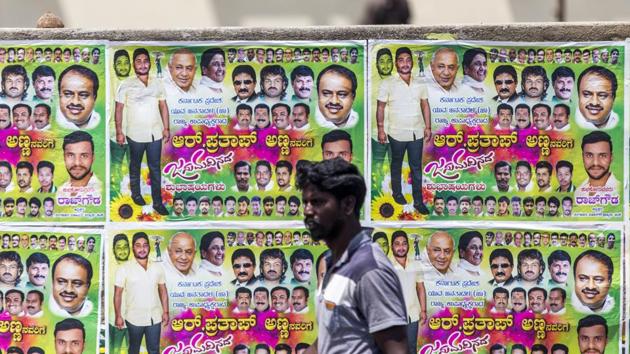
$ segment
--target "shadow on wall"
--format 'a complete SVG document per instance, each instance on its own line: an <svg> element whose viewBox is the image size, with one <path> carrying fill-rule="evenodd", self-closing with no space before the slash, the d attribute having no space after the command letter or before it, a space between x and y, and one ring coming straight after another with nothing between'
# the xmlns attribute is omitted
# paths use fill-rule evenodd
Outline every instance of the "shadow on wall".
<svg viewBox="0 0 630 354"><path fill-rule="evenodd" d="M59 3L59 0L39 0L35 1L21 0L19 1L0 1L0 22L2 27L27 28L32 28L36 27L37 19L43 14L48 11L52 12L63 19L64 17L64 13L62 8Z"/></svg>

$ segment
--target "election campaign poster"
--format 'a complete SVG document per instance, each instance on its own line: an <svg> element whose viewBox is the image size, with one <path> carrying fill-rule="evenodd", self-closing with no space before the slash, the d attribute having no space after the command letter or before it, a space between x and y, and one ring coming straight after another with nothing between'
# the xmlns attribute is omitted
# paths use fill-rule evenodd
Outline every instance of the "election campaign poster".
<svg viewBox="0 0 630 354"><path fill-rule="evenodd" d="M100 325L101 263L101 230L93 229L54 229L45 231L15 227L4 229L1 234L2 241L0 247L0 348L3 353L96 353L99 344L97 340Z"/></svg>
<svg viewBox="0 0 630 354"><path fill-rule="evenodd" d="M76 222L105 222L106 203L105 199L105 150L99 147L105 146L106 106L105 44L101 42L25 42L0 42L0 154L2 158L0 162L0 221L13 223Z"/></svg>
<svg viewBox="0 0 630 354"><path fill-rule="evenodd" d="M257 347L269 353L285 350L288 354L307 347L317 338L315 307L316 288L323 275L319 267L325 247L312 242L309 231L292 228L250 228L246 226L236 229L176 229L108 230L106 292L109 354L133 352L141 348L167 353L201 352L206 353L231 353L246 349L253 353Z"/></svg>
<svg viewBox="0 0 630 354"><path fill-rule="evenodd" d="M363 168L365 119L364 42L344 42L206 42L176 43L112 43L109 49L110 85L110 165L111 191L110 220L116 222L222 220L267 220L300 219L301 201L295 186L295 173L300 160L317 160L341 157Z"/></svg>
<svg viewBox="0 0 630 354"><path fill-rule="evenodd" d="M623 215L624 148L625 107L624 102L624 45L620 42L562 43L467 42L452 41L369 41L369 111L371 127L371 220L378 220L560 220L621 220Z"/></svg>
<svg viewBox="0 0 630 354"><path fill-rule="evenodd" d="M606 227L587 229L566 229L550 226L530 229L504 224L477 228L440 228L392 227L375 228L373 238L390 258L401 282L411 326L418 328L418 337L409 339L416 342L418 353L458 353L462 352L501 353L587 353L592 352L620 353L621 315L623 307L623 277L620 270L624 260L620 230Z"/></svg>

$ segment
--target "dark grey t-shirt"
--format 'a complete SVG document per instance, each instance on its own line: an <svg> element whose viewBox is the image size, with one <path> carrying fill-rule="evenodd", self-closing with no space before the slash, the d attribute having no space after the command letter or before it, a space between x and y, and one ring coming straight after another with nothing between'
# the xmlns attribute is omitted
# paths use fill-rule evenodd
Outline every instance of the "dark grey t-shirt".
<svg viewBox="0 0 630 354"><path fill-rule="evenodd" d="M393 267L378 245L372 242L370 237L371 229L363 229L351 242L339 261L332 266L327 258L327 272L321 287L317 290L318 348L319 353L333 354L338 353L381 353L371 334L391 327L407 325L406 309L400 283Z"/></svg>

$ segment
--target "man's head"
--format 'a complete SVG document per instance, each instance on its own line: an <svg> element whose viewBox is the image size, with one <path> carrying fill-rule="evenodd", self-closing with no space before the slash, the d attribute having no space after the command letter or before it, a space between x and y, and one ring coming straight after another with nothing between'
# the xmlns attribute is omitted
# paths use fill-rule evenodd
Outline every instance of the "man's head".
<svg viewBox="0 0 630 354"><path fill-rule="evenodd" d="M187 92L192 86L196 70L196 58L194 53L189 48L180 48L173 52L168 63L168 68L173 82L181 89Z"/></svg>
<svg viewBox="0 0 630 354"><path fill-rule="evenodd" d="M394 257L406 259L409 249L409 244L407 234L404 230L397 230L392 233L391 240L391 246ZM387 241L386 235L383 233L385 241ZM377 233L373 234L376 235Z"/></svg>
<svg viewBox="0 0 630 354"><path fill-rule="evenodd" d="M528 290L528 299L529 307L534 313L539 314L543 313L545 311L546 307L547 292L545 289L538 287L534 287Z"/></svg>
<svg viewBox="0 0 630 354"><path fill-rule="evenodd" d="M242 160L237 162L234 166L234 173L237 187L239 191L247 191L249 188L249 180L251 173L251 167L250 163L244 160Z"/></svg>
<svg viewBox="0 0 630 354"><path fill-rule="evenodd" d="M461 235L458 246L459 258L465 260L473 265L478 266L481 264L483 257L483 241L481 233L477 231L468 231Z"/></svg>
<svg viewBox="0 0 630 354"><path fill-rule="evenodd" d="M506 281L512 277L513 259L511 252L507 249L503 248L499 248L492 251L489 259L490 264L490 268L496 283L502 283Z"/></svg>
<svg viewBox="0 0 630 354"><path fill-rule="evenodd" d="M30 188L31 184L32 176L34 168L30 162L26 161L19 161L16 166L16 175L17 183L21 190L25 190Z"/></svg>
<svg viewBox="0 0 630 354"><path fill-rule="evenodd" d="M516 287L511 290L511 296L512 310L517 313L523 312L527 309L527 305L526 292L522 287Z"/></svg>
<svg viewBox="0 0 630 354"><path fill-rule="evenodd" d="M13 251L2 251L0 254L0 282L6 286L15 287L20 282L20 278L23 272L23 267L20 256L17 252Z"/></svg>
<svg viewBox="0 0 630 354"><path fill-rule="evenodd" d="M531 180L532 173L531 172L531 165L526 160L522 160L517 162L516 167L516 178L517 186L519 190L525 190L529 184Z"/></svg>
<svg viewBox="0 0 630 354"><path fill-rule="evenodd" d="M275 286L271 291L271 300L272 306L275 311L279 313L284 313L289 309L290 301L290 295L289 291L286 287L280 286Z"/></svg>
<svg viewBox="0 0 630 354"><path fill-rule="evenodd" d="M59 76L58 86L59 102L59 107L65 118L78 127L82 127L89 122L95 105L99 87L99 80L97 74L92 70L81 65L72 65L65 69Z"/></svg>
<svg viewBox="0 0 630 354"><path fill-rule="evenodd" d="M435 269L444 274L448 272L454 253L454 246L452 237L446 231L439 231L432 234L427 243L426 248L429 260Z"/></svg>
<svg viewBox="0 0 630 354"><path fill-rule="evenodd" d="M311 276L311 272L313 264L313 255L309 250L305 249L299 249L294 251L290 257L291 270L293 274L296 281L304 283L310 281Z"/></svg>
<svg viewBox="0 0 630 354"><path fill-rule="evenodd" d="M556 97L560 100L566 101L571 99L572 91L575 80L575 74L571 68L564 66L560 66L553 71L551 79L552 79L552 83L555 94Z"/></svg>
<svg viewBox="0 0 630 354"><path fill-rule="evenodd" d="M0 103L0 129L6 129L12 126L11 113L11 107L8 105L4 103Z"/></svg>
<svg viewBox="0 0 630 354"><path fill-rule="evenodd" d="M578 85L579 109L583 117L589 122L598 127L605 125L609 118L615 100L618 85L616 76L613 72L606 68L599 66L591 66L582 72L578 78Z"/></svg>
<svg viewBox="0 0 630 354"><path fill-rule="evenodd" d="M581 354L604 354L606 346L608 342L608 327L606 319L601 316L595 314L591 314L579 320L577 328L579 350Z"/></svg>
<svg viewBox="0 0 630 354"><path fill-rule="evenodd" d="M309 99L311 96L313 86L314 74L311 68L304 65L300 65L295 67L291 73L291 84L295 95L300 99Z"/></svg>
<svg viewBox="0 0 630 354"><path fill-rule="evenodd" d="M495 344L490 347L490 354L506 354L507 352L505 346L501 344Z"/></svg>
<svg viewBox="0 0 630 354"><path fill-rule="evenodd" d="M3 68L1 75L2 96L8 99L15 101L25 100L30 82L25 68L21 65L8 65Z"/></svg>
<svg viewBox="0 0 630 354"><path fill-rule="evenodd" d="M494 306L495 310L499 313L505 313L507 310L509 299L509 294L508 290L502 287L498 287L493 290L493 296Z"/></svg>
<svg viewBox="0 0 630 354"><path fill-rule="evenodd" d="M506 100L513 96L516 92L517 83L518 83L516 71L513 66L509 65L500 65L494 70L493 74L493 78L498 97L502 100Z"/></svg>
<svg viewBox="0 0 630 354"><path fill-rule="evenodd" d="M266 97L270 98L279 99L285 95L288 84L288 80L287 76L283 67L279 65L270 65L263 67L260 73L261 80L260 84L260 88L262 92Z"/></svg>
<svg viewBox="0 0 630 354"><path fill-rule="evenodd" d="M546 91L549 85L549 81L545 69L541 66L535 65L525 67L522 72L522 80L521 84L522 88L522 92L528 97L534 99L542 99L546 96Z"/></svg>
<svg viewBox="0 0 630 354"><path fill-rule="evenodd" d="M549 295L549 307L552 313L557 313L563 310L565 306L566 296L566 289L559 287L555 287L550 290Z"/></svg>
<svg viewBox="0 0 630 354"><path fill-rule="evenodd" d="M391 50L387 48L382 48L377 51L376 60L376 65L377 71L380 76L386 76L390 75L393 68L393 62Z"/></svg>
<svg viewBox="0 0 630 354"><path fill-rule="evenodd" d="M234 89L236 96L239 100L247 100L256 94L255 90L256 82L256 75L255 71L252 66L248 65L240 65L233 69L232 76L232 80Z"/></svg>
<svg viewBox="0 0 630 354"><path fill-rule="evenodd" d="M291 128L291 111L290 106L284 103L277 103L272 106L271 110L272 116L272 120L276 128L280 130L285 130Z"/></svg>
<svg viewBox="0 0 630 354"><path fill-rule="evenodd" d="M296 129L300 129L306 126L309 122L310 109L308 105L304 103L300 102L294 105L293 108L291 118L291 123Z"/></svg>
<svg viewBox="0 0 630 354"><path fill-rule="evenodd" d="M36 97L42 100L48 100L52 98L54 87L54 82L56 78L56 75L53 69L49 66L45 65L41 65L34 70L32 74L32 80L35 92Z"/></svg>
<svg viewBox="0 0 630 354"><path fill-rule="evenodd" d="M38 290L29 290L26 296L25 306L24 306L27 313L32 316L38 314L42 310L42 306L44 298L44 296L42 292Z"/></svg>
<svg viewBox="0 0 630 354"><path fill-rule="evenodd" d="M385 255L389 255L389 245L388 241L387 236L384 232L380 231L376 232L372 235L372 242L377 243Z"/></svg>
<svg viewBox="0 0 630 354"><path fill-rule="evenodd" d="M566 284L568 281L569 272L571 271L571 257L566 251L562 250L555 250L549 255L547 263L549 266L549 272L552 280L559 284Z"/></svg>
<svg viewBox="0 0 630 354"><path fill-rule="evenodd" d="M304 310L308 305L309 291L306 287L302 286L296 286L293 290L291 297L291 303L293 307L294 312L299 312Z"/></svg>
<svg viewBox="0 0 630 354"><path fill-rule="evenodd" d="M71 314L80 312L86 300L91 283L93 272L92 265L87 259L80 255L73 253L65 253L54 262L52 267L53 285L52 290L54 299L59 306Z"/></svg>
<svg viewBox="0 0 630 354"><path fill-rule="evenodd" d="M20 130L25 130L31 128L31 122L30 118L31 118L32 109L29 105L22 103L17 103L12 107L13 123L14 127Z"/></svg>
<svg viewBox="0 0 630 354"><path fill-rule="evenodd" d="M498 125L500 129L510 129L512 124L513 111L513 107L510 105L505 103L501 103L497 108L497 119Z"/></svg>
<svg viewBox="0 0 630 354"><path fill-rule="evenodd" d="M252 294L251 290L245 287L240 287L236 289L235 298L238 310L242 313L247 313L249 310L251 302Z"/></svg>
<svg viewBox="0 0 630 354"><path fill-rule="evenodd" d="M285 277L285 273L288 267L283 251L277 248L272 248L263 250L260 255L260 274L265 281L278 282L282 283Z"/></svg>
<svg viewBox="0 0 630 354"><path fill-rule="evenodd" d="M118 49L114 54L114 70L117 76L121 78L128 77L131 67L131 63L130 59L129 54L126 49Z"/></svg>
<svg viewBox="0 0 630 354"><path fill-rule="evenodd" d="M244 248L240 248L233 252L231 259L232 266L236 279L239 283L246 283L250 281L254 276L254 272L256 264L255 257L253 253L250 249Z"/></svg>
<svg viewBox="0 0 630 354"><path fill-rule="evenodd" d="M200 63L201 71L202 75L207 77L216 82L223 82L226 73L225 68L225 54L223 50L219 48L209 48L203 52Z"/></svg>
<svg viewBox="0 0 630 354"><path fill-rule="evenodd" d="M536 177L537 184L540 190L543 190L549 187L550 185L553 168L550 162L546 161L538 161L535 167Z"/></svg>
<svg viewBox="0 0 630 354"><path fill-rule="evenodd" d="M129 240L126 234L121 233L115 235L113 241L113 253L115 258L117 262L122 262L127 261L130 253L130 249Z"/></svg>
<svg viewBox="0 0 630 354"><path fill-rule="evenodd" d="M184 232L177 232L170 240L167 249L172 265L180 272L185 275L189 273L192 267L196 249L196 242L191 234Z"/></svg>
<svg viewBox="0 0 630 354"><path fill-rule="evenodd" d="M520 251L517 258L517 268L519 277L526 282L531 282L540 283L542 280L544 271L546 266L541 253L536 249L525 249Z"/></svg>
<svg viewBox="0 0 630 354"><path fill-rule="evenodd" d="M494 168L494 172L496 183L498 190L503 192L507 192L509 188L509 183L512 175L511 166L507 161L500 161L495 164Z"/></svg>
<svg viewBox="0 0 630 354"><path fill-rule="evenodd" d="M304 223L311 233L313 239L317 240L334 239L338 229L348 222L357 223L360 211L366 192L365 182L357 167L340 158L313 163L306 161L298 161L296 178L298 189L302 191L302 198L304 206Z"/></svg>
<svg viewBox="0 0 630 354"><path fill-rule="evenodd" d="M435 80L444 90L449 91L454 83L459 66L459 59L454 49L450 48L442 47L434 52L430 63L431 69Z"/></svg>
<svg viewBox="0 0 630 354"><path fill-rule="evenodd" d="M487 73L487 54L485 50L481 48L473 48L466 51L463 56L462 65L463 69L463 73L478 82L482 82L485 80Z"/></svg>
<svg viewBox="0 0 630 354"><path fill-rule="evenodd" d="M265 160L260 160L256 162L255 169L255 177L257 185L259 189L264 189L269 183L271 179L271 166L269 162Z"/></svg>
<svg viewBox="0 0 630 354"><path fill-rule="evenodd" d="M353 151L352 139L349 133L343 130L335 129L325 134L322 138L321 149L322 147L322 156L323 160L333 159L339 157L348 162L352 162L352 149Z"/></svg>
<svg viewBox="0 0 630 354"><path fill-rule="evenodd" d="M290 161L285 160L281 160L276 163L275 169L277 184L279 189L281 190L290 186L290 182L293 169L293 166Z"/></svg>
<svg viewBox="0 0 630 354"><path fill-rule="evenodd" d="M600 310L605 305L612 282L612 278L614 269L612 259L607 255L597 250L589 249L578 256L575 261L573 271L575 286L575 294L581 303L594 311Z"/></svg>
<svg viewBox="0 0 630 354"><path fill-rule="evenodd" d="M85 342L85 329L82 322L73 318L67 318L55 324L54 333L54 338L55 352L58 354L79 354L83 353Z"/></svg>
<svg viewBox="0 0 630 354"><path fill-rule="evenodd" d="M583 137L581 145L582 151L582 156L584 167L591 183L598 181L605 181L608 177L610 170L609 171L613 158L612 143L610 135L602 131L594 131Z"/></svg>
<svg viewBox="0 0 630 354"><path fill-rule="evenodd" d="M411 51L408 47L401 47L396 50L395 57L395 63L398 74L402 76L406 76L410 75L413 68L413 60L412 56Z"/></svg>
<svg viewBox="0 0 630 354"><path fill-rule="evenodd" d="M82 131L74 131L64 137L63 144L64 160L67 171L72 181L83 181L87 179L91 176L91 168L94 158L94 145L92 137L89 133Z"/></svg>
<svg viewBox="0 0 630 354"><path fill-rule="evenodd" d="M534 127L539 130L546 130L550 127L551 121L551 108L549 105L542 103L536 103L532 108L532 119Z"/></svg>
<svg viewBox="0 0 630 354"><path fill-rule="evenodd" d="M555 105L553 109L552 118L551 120L555 129L559 130L564 128L569 124L570 110L569 106L560 102L559 104Z"/></svg>
<svg viewBox="0 0 630 354"><path fill-rule="evenodd" d="M351 70L339 65L334 64L327 67L320 72L317 78L318 106L325 119L335 124L343 124L349 117L356 94L357 86L357 79L355 74Z"/></svg>
<svg viewBox="0 0 630 354"><path fill-rule="evenodd" d="M38 103L34 108L32 118L35 129L40 130L45 129L50 123L51 108L48 104L44 103Z"/></svg>
<svg viewBox="0 0 630 354"><path fill-rule="evenodd" d="M30 254L26 261L26 265L29 281L32 285L38 287L42 287L45 285L46 281L49 271L50 262L48 257L44 253L38 252Z"/></svg>

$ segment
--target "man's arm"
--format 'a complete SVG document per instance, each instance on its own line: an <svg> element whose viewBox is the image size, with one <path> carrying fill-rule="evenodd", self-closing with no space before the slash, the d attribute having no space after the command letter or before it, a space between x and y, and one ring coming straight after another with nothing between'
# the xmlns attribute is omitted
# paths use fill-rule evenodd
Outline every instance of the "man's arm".
<svg viewBox="0 0 630 354"><path fill-rule="evenodd" d="M318 354L318 343L317 338L314 343L313 343L308 347L304 353L305 354Z"/></svg>
<svg viewBox="0 0 630 354"><path fill-rule="evenodd" d="M115 121L116 137L116 141L119 145L123 145L125 142L125 137L122 131L122 123L124 104L119 102L116 102L115 107Z"/></svg>
<svg viewBox="0 0 630 354"><path fill-rule="evenodd" d="M377 345L383 353L390 354L407 354L407 343L406 326L394 326L372 334Z"/></svg>
<svg viewBox="0 0 630 354"><path fill-rule="evenodd" d="M116 286L115 285L114 292L114 296L113 303L114 301L115 319L115 326L119 329L123 329L124 327L124 320L122 317L121 312L122 296L123 288Z"/></svg>
<svg viewBox="0 0 630 354"><path fill-rule="evenodd" d="M431 139L432 132L431 131L431 113L429 104L428 99L421 99L420 102L423 117L425 125L424 136L424 143L428 145L428 140Z"/></svg>
<svg viewBox="0 0 630 354"><path fill-rule="evenodd" d="M424 284L423 282L416 282L416 290L421 309L420 318L420 324L425 326L427 318L426 303L426 293L425 289Z"/></svg>
<svg viewBox="0 0 630 354"><path fill-rule="evenodd" d="M167 289L165 284L158 284L158 290L160 299L162 306L163 311L162 318L162 326L166 326L168 325L169 317L168 294Z"/></svg>
<svg viewBox="0 0 630 354"><path fill-rule="evenodd" d="M377 106L376 119L377 123L378 135L377 139L379 143L383 144L387 143L387 137L385 133L384 126L384 112L386 104L386 103L381 101L377 101Z"/></svg>
<svg viewBox="0 0 630 354"><path fill-rule="evenodd" d="M169 139L170 135L170 130L169 117L168 106L166 100L159 100L159 108L164 128L163 132L163 136L164 142L162 143L167 143Z"/></svg>

